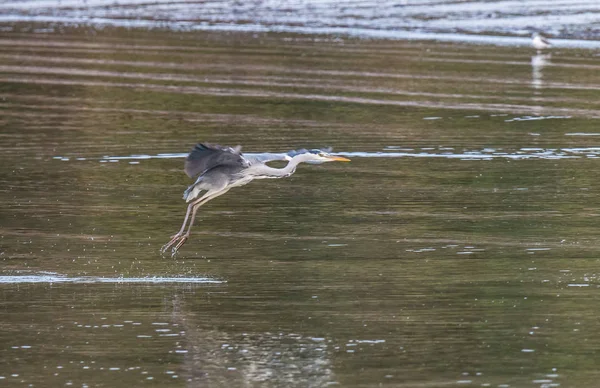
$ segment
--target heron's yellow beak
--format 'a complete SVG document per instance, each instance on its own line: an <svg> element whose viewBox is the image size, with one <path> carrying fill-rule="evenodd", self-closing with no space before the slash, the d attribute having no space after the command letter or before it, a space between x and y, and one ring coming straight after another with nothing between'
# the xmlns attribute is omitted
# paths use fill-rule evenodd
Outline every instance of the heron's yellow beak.
<svg viewBox="0 0 600 388"><path fill-rule="evenodd" d="M351 161L350 159L338 156L328 156L328 159L332 161L350 162Z"/></svg>

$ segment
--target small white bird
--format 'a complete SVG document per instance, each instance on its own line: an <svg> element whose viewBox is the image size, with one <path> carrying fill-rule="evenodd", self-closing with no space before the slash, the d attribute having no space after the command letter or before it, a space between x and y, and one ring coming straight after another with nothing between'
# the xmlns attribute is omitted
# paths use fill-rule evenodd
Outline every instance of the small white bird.
<svg viewBox="0 0 600 388"><path fill-rule="evenodd" d="M532 44L535 49L540 50L546 49L551 47L550 43L544 36L537 32L534 32L532 36Z"/></svg>

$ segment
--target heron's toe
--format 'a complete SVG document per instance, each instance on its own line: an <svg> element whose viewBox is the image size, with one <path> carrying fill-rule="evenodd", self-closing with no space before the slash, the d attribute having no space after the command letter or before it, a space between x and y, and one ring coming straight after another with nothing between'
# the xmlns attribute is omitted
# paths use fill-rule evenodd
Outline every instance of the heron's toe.
<svg viewBox="0 0 600 388"><path fill-rule="evenodd" d="M173 243L170 240L170 242L162 246L160 250L161 254L163 254L171 247Z"/></svg>
<svg viewBox="0 0 600 388"><path fill-rule="evenodd" d="M170 256L174 257L177 253L180 248L184 245L188 238L188 236L186 235L182 235L177 244L172 248L172 255Z"/></svg>
<svg viewBox="0 0 600 388"><path fill-rule="evenodd" d="M176 243L178 242L181 236L180 232L176 234L171 236L171 240L166 244L161 247L160 252L164 254L164 253Z"/></svg>

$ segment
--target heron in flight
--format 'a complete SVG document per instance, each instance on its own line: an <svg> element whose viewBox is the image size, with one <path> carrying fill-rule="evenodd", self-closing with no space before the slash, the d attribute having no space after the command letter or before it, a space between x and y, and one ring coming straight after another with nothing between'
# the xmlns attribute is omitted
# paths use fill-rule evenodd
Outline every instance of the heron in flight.
<svg viewBox="0 0 600 388"><path fill-rule="evenodd" d="M287 153L242 154L240 145L234 148L201 143L196 145L187 157L185 162L184 171L190 178L197 177L196 181L184 191L183 199L189 204L186 213L182 227L161 250L162 254L172 247L172 255L174 256L187 240L194 222L198 208L213 199L224 194L232 188L244 185L255 179L278 178L288 177L294 173L299 163L305 162L313 164L335 161L351 161L346 158L332 155L322 150L305 150L291 151ZM289 162L282 168L274 168L267 165L267 163L276 160L284 160Z"/></svg>

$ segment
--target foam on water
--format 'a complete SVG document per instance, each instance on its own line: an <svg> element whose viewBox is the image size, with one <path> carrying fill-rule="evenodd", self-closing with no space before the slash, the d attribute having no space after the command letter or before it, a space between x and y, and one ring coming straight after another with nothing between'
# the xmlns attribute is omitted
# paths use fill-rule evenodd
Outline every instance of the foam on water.
<svg viewBox="0 0 600 388"><path fill-rule="evenodd" d="M386 146L382 152L357 151L351 152L337 152L332 154L346 157L371 158L438 158L468 160L479 160L504 159L518 160L537 159L559 159L592 158L600 157L600 147L549 148L525 147L515 150L508 150L492 148L486 148L478 150L468 150L461 152L452 152L453 148L441 147L434 148L430 147L424 148L418 151L398 146ZM188 153L163 153L154 155L140 155L104 156L98 161L102 162L124 160L139 160L185 158ZM70 159L62 156L57 156L52 159L64 161ZM255 155L249 152L244 155ZM407 151L399 151L401 149Z"/></svg>
<svg viewBox="0 0 600 388"><path fill-rule="evenodd" d="M40 283L49 284L56 283L99 284L103 283L116 284L171 284L175 283L194 284L216 284L225 283L224 281L203 277L134 277L130 278L120 277L102 277L90 276L72 277L55 274L49 274L44 273L40 274L20 275L0 275L0 284L11 284Z"/></svg>

